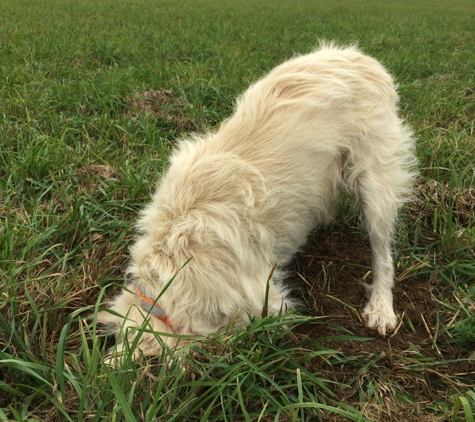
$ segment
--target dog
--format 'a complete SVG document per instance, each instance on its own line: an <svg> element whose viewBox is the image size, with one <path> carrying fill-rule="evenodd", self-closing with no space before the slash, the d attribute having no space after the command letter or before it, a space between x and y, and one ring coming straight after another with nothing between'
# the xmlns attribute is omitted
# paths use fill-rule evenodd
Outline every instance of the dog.
<svg viewBox="0 0 475 422"><path fill-rule="evenodd" d="M127 271L129 283L109 304L110 309L98 313L96 322L110 326L118 338L114 354L123 352L125 342L134 340L142 327L136 353L159 355L165 346L175 347L181 334L209 335L234 320L244 324L252 317L260 317L265 303L269 314L277 314L298 306L285 283L285 266L306 241L308 234L317 226L331 222L341 187L349 188L353 193L368 230L372 251L372 284L368 286L368 302L362 311L366 326L384 335L395 329L397 319L393 307L392 291L394 276L391 242L399 207L407 200L415 174L414 140L411 131L398 116L398 97L392 77L378 61L361 53L355 46L343 47L325 44L310 54L298 56L283 63L252 85L238 98L233 115L222 123L217 131L203 135L193 135L181 141L171 156L169 167L159 184L151 202L141 213L137 227L139 234L130 251L131 261Z"/></svg>

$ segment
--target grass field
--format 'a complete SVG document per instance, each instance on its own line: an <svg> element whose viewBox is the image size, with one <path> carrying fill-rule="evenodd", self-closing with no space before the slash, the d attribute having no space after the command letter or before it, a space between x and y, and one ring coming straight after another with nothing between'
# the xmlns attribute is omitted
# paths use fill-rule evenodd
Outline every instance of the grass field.
<svg viewBox="0 0 475 422"><path fill-rule="evenodd" d="M474 421L475 406L475 4L470 0L397 1L225 0L83 0L3 0L0 12L0 420L7 421L319 421ZM365 330L360 317L363 301L362 281L370 271L370 249L356 217L344 200L333 224L315 232L291 269L289 283L299 286L309 307L296 313L253 321L247 328L229 327L208 340L191 342L180 356L166 351L161 358L126 362L118 369L102 363L111 339L103 338L85 319L120 287L136 214L148 199L177 138L189 132L209 129L231 114L235 97L272 67L295 54L310 52L322 38L345 44L357 42L362 50L382 61L399 82L401 112L417 134L420 175L412 202L402 211L395 247L397 265L396 308L402 322L395 336L381 340Z"/></svg>

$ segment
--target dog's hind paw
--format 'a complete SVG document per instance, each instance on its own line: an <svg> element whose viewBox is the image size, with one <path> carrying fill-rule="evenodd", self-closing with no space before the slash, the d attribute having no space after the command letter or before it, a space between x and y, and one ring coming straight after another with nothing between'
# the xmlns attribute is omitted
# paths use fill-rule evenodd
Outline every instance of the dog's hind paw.
<svg viewBox="0 0 475 422"><path fill-rule="evenodd" d="M385 335L391 332L396 328L397 322L397 318L392 308L386 307L377 307L371 304L371 302L365 307L362 315L367 327L375 330L381 335Z"/></svg>

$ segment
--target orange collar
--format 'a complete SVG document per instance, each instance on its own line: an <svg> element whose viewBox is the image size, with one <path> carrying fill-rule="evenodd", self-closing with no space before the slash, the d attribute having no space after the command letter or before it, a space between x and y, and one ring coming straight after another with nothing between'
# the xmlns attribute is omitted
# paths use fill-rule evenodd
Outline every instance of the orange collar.
<svg viewBox="0 0 475 422"><path fill-rule="evenodd" d="M175 328L172 323L168 317L163 309L159 307L156 300L154 301L144 295L137 285L136 290L137 295L140 296L142 308L152 315L159 319L168 325L173 329Z"/></svg>

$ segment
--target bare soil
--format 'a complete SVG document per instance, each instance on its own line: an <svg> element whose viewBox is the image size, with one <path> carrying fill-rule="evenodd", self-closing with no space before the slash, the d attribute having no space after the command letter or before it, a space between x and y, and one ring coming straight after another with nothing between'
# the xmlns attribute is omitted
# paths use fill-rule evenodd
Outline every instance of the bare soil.
<svg viewBox="0 0 475 422"><path fill-rule="evenodd" d="M434 346L428 330L439 309L433 298L433 286L429 283L415 279L407 279L402 282L396 282L393 292L395 311L402 319L402 323L395 335L383 338L365 327L361 314L366 301L364 282L371 283L371 249L368 240L354 232L341 231L337 232L323 229L310 238L305 248L295 259L295 273L292 277L300 286L310 308L309 312L315 315L329 317L325 319L344 328L355 335L365 337L375 337L369 347L374 353L376 344L382 351L388 347L388 341L394 347L399 349L408 347L412 344ZM326 325L309 329L308 334L317 337L335 335L341 332ZM406 316L412 321L413 328L408 326ZM367 342L362 342L361 347L366 348ZM353 341L350 350L355 351Z"/></svg>
<svg viewBox="0 0 475 422"><path fill-rule="evenodd" d="M315 361L315 372L324 377L335 381L334 391L343 402L353 405L362 404L365 409L364 416L375 421L408 421L417 419L424 422L449 420L437 412L421 418L420 411L440 400L447 400L455 391L462 395L464 390L475 387L475 361L446 362L454 359L467 358L471 352L446 342L447 337L441 324L442 304L445 286L435 280L419 279L416 274L396 282L394 289L394 305L400 323L395 332L383 337L365 327L361 314L366 301L363 280L371 283L371 250L368 239L356 227L344 227L343 222L332 229L323 228L310 237L306 246L296 257L291 274L291 281L298 285L308 306L307 314L325 317L323 322L310 323L297 328L296 332L317 340L324 346L340 352L346 356L357 357L352 363L336 368ZM327 338L348 333L372 339L366 341L343 340ZM400 398L406 394L416 402L404 403ZM328 420L347 420L339 416L328 415ZM434 362L425 367L423 362Z"/></svg>

